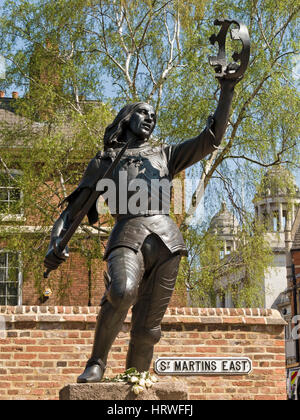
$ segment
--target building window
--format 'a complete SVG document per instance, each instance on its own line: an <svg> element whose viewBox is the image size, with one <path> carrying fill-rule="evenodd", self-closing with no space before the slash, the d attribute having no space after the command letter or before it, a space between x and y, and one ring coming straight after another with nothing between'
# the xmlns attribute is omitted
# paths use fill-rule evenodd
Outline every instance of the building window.
<svg viewBox="0 0 300 420"><path fill-rule="evenodd" d="M282 229L285 230L286 228L287 215L287 211L285 210L283 210L282 215Z"/></svg>
<svg viewBox="0 0 300 420"><path fill-rule="evenodd" d="M280 228L279 225L279 216L278 211L273 211L273 230L274 232L278 232Z"/></svg>
<svg viewBox="0 0 300 420"><path fill-rule="evenodd" d="M2 215L23 216L22 199L22 192L18 185L18 179L20 176L20 171L12 170L9 175L7 172L3 171L0 172L0 214Z"/></svg>
<svg viewBox="0 0 300 420"><path fill-rule="evenodd" d="M288 323L289 324L285 326L285 338L286 340L290 340L291 338L291 320L289 320Z"/></svg>
<svg viewBox="0 0 300 420"><path fill-rule="evenodd" d="M226 255L232 254L231 253L231 246L226 246Z"/></svg>
<svg viewBox="0 0 300 420"><path fill-rule="evenodd" d="M217 296L217 307L221 308L225 308L226 307L225 304L226 306L225 294L224 292L220 292Z"/></svg>
<svg viewBox="0 0 300 420"><path fill-rule="evenodd" d="M20 254L15 252L0 252L0 305L21 305L21 285L22 277L20 267Z"/></svg>

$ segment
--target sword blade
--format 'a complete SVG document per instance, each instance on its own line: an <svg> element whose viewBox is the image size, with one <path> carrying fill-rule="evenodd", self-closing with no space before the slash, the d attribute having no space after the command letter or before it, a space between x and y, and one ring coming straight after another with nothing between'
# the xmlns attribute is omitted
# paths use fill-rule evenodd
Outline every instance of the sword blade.
<svg viewBox="0 0 300 420"><path fill-rule="evenodd" d="M94 203L101 194L103 192L94 190L78 214L65 233L59 245L58 249L58 253L62 253L62 252L76 231L82 221ZM122 148L119 153L109 167L105 172L97 181L97 184L101 180L105 178L110 176L118 164L128 147L132 144L134 139L130 139ZM44 278L47 278L49 274L52 270L48 268L44 273Z"/></svg>
<svg viewBox="0 0 300 420"><path fill-rule="evenodd" d="M60 250L62 251L68 243L78 227L83 219L99 196L101 195L101 191L94 190L91 195L65 233L59 245ZM110 166L105 172L103 176L102 176L97 180L97 184L101 180L111 175L114 169L115 169L121 158L133 140L129 140L123 147L115 159Z"/></svg>

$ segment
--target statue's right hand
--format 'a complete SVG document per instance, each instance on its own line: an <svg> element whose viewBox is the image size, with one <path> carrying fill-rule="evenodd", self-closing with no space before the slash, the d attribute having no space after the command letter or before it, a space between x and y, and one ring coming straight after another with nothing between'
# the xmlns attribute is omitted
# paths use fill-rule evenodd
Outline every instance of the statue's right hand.
<svg viewBox="0 0 300 420"><path fill-rule="evenodd" d="M66 245L65 249L61 252L59 248L59 244L62 240L60 238L56 238L50 246L45 257L44 262L45 267L48 269L54 270L69 257L69 251L67 246Z"/></svg>

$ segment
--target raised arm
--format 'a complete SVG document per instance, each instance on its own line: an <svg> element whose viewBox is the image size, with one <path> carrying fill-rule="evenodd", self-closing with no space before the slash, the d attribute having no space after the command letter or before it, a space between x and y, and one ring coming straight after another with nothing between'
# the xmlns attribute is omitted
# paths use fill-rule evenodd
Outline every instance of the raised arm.
<svg viewBox="0 0 300 420"><path fill-rule="evenodd" d="M202 159L207 155L213 152L220 144L227 127L234 92L234 87L237 81L232 79L220 79L221 92L215 113L209 117L207 126L199 135L180 144L175 146L171 146L169 158L169 169L173 176Z"/></svg>
<svg viewBox="0 0 300 420"><path fill-rule="evenodd" d="M224 135L226 130L230 113L231 106L234 92L234 87L237 81L232 79L220 79L221 90L218 105L214 114L212 118L213 118L211 129L213 131L215 138L215 146L219 146Z"/></svg>

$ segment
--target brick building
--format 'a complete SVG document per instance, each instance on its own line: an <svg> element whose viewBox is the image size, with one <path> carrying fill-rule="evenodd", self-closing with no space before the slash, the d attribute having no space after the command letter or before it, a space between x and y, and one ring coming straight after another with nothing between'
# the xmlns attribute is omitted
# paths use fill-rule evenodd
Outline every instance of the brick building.
<svg viewBox="0 0 300 420"><path fill-rule="evenodd" d="M18 163L18 154L23 151L22 136L22 130L20 136L10 151L15 158L11 160L9 169L2 158L0 173L0 216L3 208L3 213L0 219L0 305L72 305L89 306L98 305L104 292L103 272L106 265L101 258L112 225L103 224L103 218L93 227L87 226L87 219L84 227L79 228L74 237L83 243L83 252L76 252L71 241L70 258L55 271L50 273L50 280L43 280L44 267L41 261L39 277L22 267L22 254L21 249L13 252L7 248L4 238L8 235L12 238L14 234L22 232L26 241L34 243L38 235L44 235L44 241L48 242L53 223L45 224L40 211L30 211L23 205L24 193L14 181L21 173ZM0 96L0 114L1 134L6 130L17 130L29 124L32 130L38 132L44 129L42 122L30 122L15 111L14 105L18 96L16 92L9 98L2 92ZM60 201L55 194L49 194L49 189L42 189L40 195L45 195L46 201L48 197L56 210L56 218L61 210L57 207ZM90 244L88 237L99 243L99 253L97 257L89 258L87 254L89 250ZM91 156L81 157L72 166L78 166L78 173L82 174ZM172 303L181 306L185 302L181 295L174 295ZM77 184L78 178L72 185L70 181L66 187L66 194L71 191ZM72 128L69 126L64 129L66 138L72 135ZM42 294L50 288L52 293L49 297ZM49 187L53 181L49 179L47 183ZM40 255L45 255L43 250Z"/></svg>
<svg viewBox="0 0 300 420"><path fill-rule="evenodd" d="M3 240L11 231L11 236L17 231L22 232L29 242L42 232L49 237L52 225L42 225L38 214L33 214L23 205L24 199L23 192L13 180L21 174L18 164L18 154L22 152L22 138L20 138L17 145L12 148L11 153L15 155L15 166L6 167L6 163L2 159L0 174L1 183L0 188L0 214L2 208L2 215L0 225L1 232L0 237L2 251L0 255L0 285L0 305L25 305L48 304L81 305L98 305L104 290L102 279L104 266L100 259L94 261L88 266L86 259L81 255L71 252L70 260L62 267L52 274L51 288L53 293L48 299L42 297L40 287L35 287L36 279L32 278L31 274L22 270L22 252L12 252L6 248ZM28 124L27 120L15 112L14 103L17 96L15 92L11 98L5 97L3 91L0 98L0 123L4 124L1 130L13 129ZM35 122L31 124L33 130L43 130L43 124ZM63 276L65 280L63 284L70 284L69 290L59 290ZM41 266L41 287L49 286L43 279L43 266ZM98 235L97 229L89 228L90 235ZM59 200L52 195L53 206L57 206ZM85 232L79 229L77 236L84 238ZM104 243L108 233L102 233L100 239ZM42 194L48 195L49 191L44 190ZM72 189L71 183L67 188Z"/></svg>

